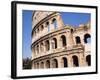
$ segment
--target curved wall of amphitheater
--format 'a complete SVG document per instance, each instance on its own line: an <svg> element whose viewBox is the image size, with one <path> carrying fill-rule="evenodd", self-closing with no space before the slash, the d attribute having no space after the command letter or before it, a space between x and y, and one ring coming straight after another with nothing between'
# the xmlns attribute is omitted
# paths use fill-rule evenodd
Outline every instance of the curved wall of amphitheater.
<svg viewBox="0 0 100 80"><path fill-rule="evenodd" d="M55 12L50 12L36 11L33 13L32 20L32 46L31 44L32 52L32 67L33 69L50 68L56 68L73 67L90 66L91 66L91 51L90 47L91 43L90 42L91 36L90 27L91 29L90 23L84 24L79 25L78 27L74 27L69 25L65 25L60 15L62 14Z"/></svg>

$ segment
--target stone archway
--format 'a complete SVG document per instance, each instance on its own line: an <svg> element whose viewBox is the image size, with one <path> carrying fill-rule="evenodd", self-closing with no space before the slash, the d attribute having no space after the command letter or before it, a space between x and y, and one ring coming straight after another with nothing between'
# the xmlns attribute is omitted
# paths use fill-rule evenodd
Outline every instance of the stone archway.
<svg viewBox="0 0 100 80"><path fill-rule="evenodd" d="M75 37L76 41L76 45L77 44L81 43L80 37L78 36Z"/></svg>
<svg viewBox="0 0 100 80"><path fill-rule="evenodd" d="M50 68L50 61L48 59L46 62L46 68Z"/></svg>
<svg viewBox="0 0 100 80"><path fill-rule="evenodd" d="M63 47L66 46L66 38L63 34L61 37L62 45Z"/></svg>
<svg viewBox="0 0 100 80"><path fill-rule="evenodd" d="M68 62L66 57L63 57L61 61L62 61L63 68L64 67L68 67Z"/></svg>
<svg viewBox="0 0 100 80"><path fill-rule="evenodd" d="M50 49L50 44L48 39L45 43L46 51L49 51Z"/></svg>
<svg viewBox="0 0 100 80"><path fill-rule="evenodd" d="M79 65L79 61L77 56L75 54L73 57L72 55L73 65L74 67L78 67Z"/></svg>
<svg viewBox="0 0 100 80"><path fill-rule="evenodd" d="M91 66L91 55L87 55L86 57L86 61L88 66Z"/></svg>
<svg viewBox="0 0 100 80"><path fill-rule="evenodd" d="M43 68L44 68L44 62L41 62L40 67Z"/></svg>
<svg viewBox="0 0 100 80"><path fill-rule="evenodd" d="M87 34L84 35L84 42L86 43L90 43L91 41L91 35L87 33Z"/></svg>
<svg viewBox="0 0 100 80"><path fill-rule="evenodd" d="M54 68L58 68L58 63L57 59L53 59L52 62L53 69Z"/></svg>
<svg viewBox="0 0 100 80"><path fill-rule="evenodd" d="M53 43L52 41L53 45L52 43L52 48L55 49L57 48L57 39L55 38L53 38Z"/></svg>

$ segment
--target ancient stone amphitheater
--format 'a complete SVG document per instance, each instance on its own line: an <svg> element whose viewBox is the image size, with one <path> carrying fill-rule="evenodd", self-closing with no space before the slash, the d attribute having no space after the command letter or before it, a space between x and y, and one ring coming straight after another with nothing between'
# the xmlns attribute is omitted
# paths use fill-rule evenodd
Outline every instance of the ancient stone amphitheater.
<svg viewBox="0 0 100 80"><path fill-rule="evenodd" d="M63 23L63 19L61 18L61 14L57 12L53 12L39 11L35 11L33 12L32 21L32 46L31 44L32 52L32 68L34 69L38 69L57 68L61 68L76 67L87 66L91 66L91 46L90 48L91 42L90 43L91 36L91 32L90 28L91 28L90 22L87 22L87 24L81 24L77 27L72 27L74 26L67 25ZM75 20L77 19L72 19Z"/></svg>

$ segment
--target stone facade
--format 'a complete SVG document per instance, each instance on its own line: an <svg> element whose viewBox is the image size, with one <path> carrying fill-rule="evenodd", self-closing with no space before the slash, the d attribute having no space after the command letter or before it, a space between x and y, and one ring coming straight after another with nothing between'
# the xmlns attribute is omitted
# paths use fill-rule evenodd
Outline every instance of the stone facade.
<svg viewBox="0 0 100 80"><path fill-rule="evenodd" d="M32 68L34 69L53 68L76 67L87 66L91 66L91 41L90 43L91 37L91 32L90 28L91 28L90 22L89 22L86 24L82 24L77 27L75 27L68 25L64 25L63 21L60 15L60 13L56 12L50 12L36 11L33 13L32 20L32 43L31 47L32 51Z"/></svg>

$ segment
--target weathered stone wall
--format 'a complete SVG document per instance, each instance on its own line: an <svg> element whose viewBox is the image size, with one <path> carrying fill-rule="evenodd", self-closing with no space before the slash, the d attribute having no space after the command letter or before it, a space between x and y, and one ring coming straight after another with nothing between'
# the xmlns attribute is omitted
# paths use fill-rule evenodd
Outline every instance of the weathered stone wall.
<svg viewBox="0 0 100 80"><path fill-rule="evenodd" d="M34 14L33 18L32 39L32 46L31 44L32 50L32 60L33 64L32 68L36 68L34 69L41 68L57 68L65 67L86 66L90 66L91 60L91 42L90 44L91 36L90 23L85 24L83 25L79 25L79 27L74 27L66 25L64 25L63 21L59 13L55 12L47 12L35 11Z"/></svg>

